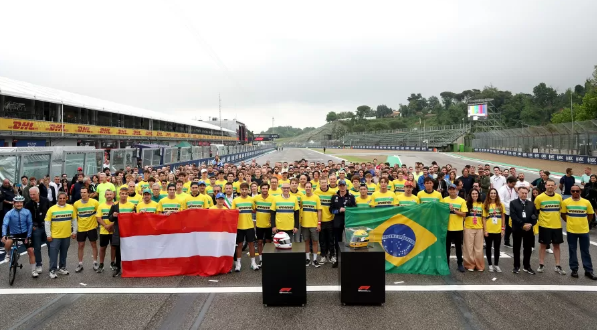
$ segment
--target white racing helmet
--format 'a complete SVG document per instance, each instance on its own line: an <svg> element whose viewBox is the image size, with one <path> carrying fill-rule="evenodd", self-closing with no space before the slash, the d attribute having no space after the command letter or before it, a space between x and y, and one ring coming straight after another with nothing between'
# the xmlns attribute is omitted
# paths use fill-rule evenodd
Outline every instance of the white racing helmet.
<svg viewBox="0 0 597 330"><path fill-rule="evenodd" d="M279 249L291 249L292 245L290 237L286 232L281 231L277 233L276 233L273 239L274 246Z"/></svg>

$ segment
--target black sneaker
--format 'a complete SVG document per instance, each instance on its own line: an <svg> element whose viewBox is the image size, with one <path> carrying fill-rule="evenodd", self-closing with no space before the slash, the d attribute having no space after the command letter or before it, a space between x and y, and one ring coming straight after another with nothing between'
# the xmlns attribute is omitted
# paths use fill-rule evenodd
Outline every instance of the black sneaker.
<svg viewBox="0 0 597 330"><path fill-rule="evenodd" d="M529 275L534 275L536 274L535 271L532 270L532 268L525 268L522 270L526 273L531 274Z"/></svg>
<svg viewBox="0 0 597 330"><path fill-rule="evenodd" d="M585 272L585 277L586 277L592 280L597 280L597 276L596 276L591 272Z"/></svg>
<svg viewBox="0 0 597 330"><path fill-rule="evenodd" d="M317 260L315 260L314 259L313 264L315 268L319 268L321 266Z"/></svg>
<svg viewBox="0 0 597 330"><path fill-rule="evenodd" d="M306 259L306 267L307 267L311 264L311 260L310 259Z"/></svg>
<svg viewBox="0 0 597 330"><path fill-rule="evenodd" d="M458 265L458 271L462 273L466 272L465 271L465 269L463 265Z"/></svg>
<svg viewBox="0 0 597 330"><path fill-rule="evenodd" d="M520 269L518 268L514 268L512 271L512 273L517 274L521 273L520 272Z"/></svg>
<svg viewBox="0 0 597 330"><path fill-rule="evenodd" d="M338 268L338 262L337 261L332 264L332 268Z"/></svg>
<svg viewBox="0 0 597 330"><path fill-rule="evenodd" d="M100 264L96 272L97 273L103 273L104 271L104 264Z"/></svg>
<svg viewBox="0 0 597 330"><path fill-rule="evenodd" d="M110 269L113 270L115 269L115 262L111 262L110 265Z"/></svg>
<svg viewBox="0 0 597 330"><path fill-rule="evenodd" d="M112 273L112 277L116 277L120 276L121 272L120 274L120 269L115 267Z"/></svg>
<svg viewBox="0 0 597 330"><path fill-rule="evenodd" d="M576 278L578 278L579 277L578 272L577 270L572 270L571 275L571 277Z"/></svg>

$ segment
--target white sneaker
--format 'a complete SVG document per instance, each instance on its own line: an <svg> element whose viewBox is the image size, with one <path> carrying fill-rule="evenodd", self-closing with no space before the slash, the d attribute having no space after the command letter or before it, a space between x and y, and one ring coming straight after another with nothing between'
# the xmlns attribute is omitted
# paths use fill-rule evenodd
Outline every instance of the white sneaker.
<svg viewBox="0 0 597 330"><path fill-rule="evenodd" d="M333 256L330 258L330 262L332 263L336 263L337 261L335 256Z"/></svg>
<svg viewBox="0 0 597 330"><path fill-rule="evenodd" d="M57 274L62 275L69 275L69 272L65 269L67 268L62 268L57 270Z"/></svg>
<svg viewBox="0 0 597 330"><path fill-rule="evenodd" d="M553 254L554 253L552 249L546 249L546 252L550 254Z"/></svg>
<svg viewBox="0 0 597 330"><path fill-rule="evenodd" d="M494 272L494 266L493 265L489 265L488 267L488 271L490 272Z"/></svg>
<svg viewBox="0 0 597 330"><path fill-rule="evenodd" d="M41 274L43 270L42 267L43 266L37 266L35 270L38 274Z"/></svg>
<svg viewBox="0 0 597 330"><path fill-rule="evenodd" d="M325 264L327 262L327 258L325 257L321 257L320 261L319 263L321 264Z"/></svg>
<svg viewBox="0 0 597 330"><path fill-rule="evenodd" d="M37 271L36 270L32 270L32 271L31 273L33 278L38 278L39 275Z"/></svg>
<svg viewBox="0 0 597 330"><path fill-rule="evenodd" d="M54 279L58 277L55 271L50 271L49 276L51 279Z"/></svg>
<svg viewBox="0 0 597 330"><path fill-rule="evenodd" d="M251 269L256 271L260 269L260 268L256 263L252 263L251 265Z"/></svg>
<svg viewBox="0 0 597 330"><path fill-rule="evenodd" d="M498 266L494 266L494 268L495 272L500 273L502 273L502 271L500 267Z"/></svg>
<svg viewBox="0 0 597 330"><path fill-rule="evenodd" d="M235 272L240 272L241 270L241 265L239 264L238 263L235 269Z"/></svg>
<svg viewBox="0 0 597 330"><path fill-rule="evenodd" d="M93 265L93 270L96 271L99 269L99 264L98 262L94 262Z"/></svg>

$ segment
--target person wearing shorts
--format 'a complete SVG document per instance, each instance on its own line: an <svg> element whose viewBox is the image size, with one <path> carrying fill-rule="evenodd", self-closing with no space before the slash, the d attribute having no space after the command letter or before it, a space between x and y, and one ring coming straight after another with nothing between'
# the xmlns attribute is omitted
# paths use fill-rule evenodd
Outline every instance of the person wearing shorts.
<svg viewBox="0 0 597 330"><path fill-rule="evenodd" d="M539 267L537 270L538 273L544 273L544 262L547 246L553 243L553 249L555 261L555 272L561 275L566 275L560 264L560 244L564 242L563 238L560 211L561 211L562 199L561 195L555 193L555 182L549 178L545 183L546 191L535 198L534 204L539 213L538 221L540 250L539 251Z"/></svg>
<svg viewBox="0 0 597 330"><path fill-rule="evenodd" d="M274 200L273 196L269 195L269 191L270 185L265 182L260 185L261 194L253 197L255 203L256 217L256 230L259 256L257 257L259 261L257 265L262 266L261 254L262 255L264 241L267 243L271 243L272 239L271 214L271 207Z"/></svg>
<svg viewBox="0 0 597 330"><path fill-rule="evenodd" d="M239 213L236 242L237 245L236 250L236 258L237 256L235 271L240 273L241 265L243 242L247 242L249 249L249 253L251 260L251 269L255 270L259 270L259 267L256 262L255 257L255 248L254 244L255 238L255 231L252 219L252 214L255 209L255 204L252 197L248 196L250 187L246 182L240 183L240 189L241 193L239 197L234 198L232 202L231 209L239 210Z"/></svg>
<svg viewBox="0 0 597 330"><path fill-rule="evenodd" d="M97 200L89 198L88 188L83 187L80 189L81 199L73 203L74 211L74 216L76 217L78 226L77 230L78 254L78 265L75 270L76 273L83 271L83 261L85 242L89 240L92 248L93 256L93 268L96 272L99 268L99 264L97 260L98 256L98 251L96 241L98 240L97 223L96 216L99 203Z"/></svg>
<svg viewBox="0 0 597 330"><path fill-rule="evenodd" d="M115 191L109 190L105 190L105 203L98 204L96 218L100 226L100 231L99 240L100 244L99 255L99 260L100 264L97 273L102 273L104 270L104 264L105 256L108 245L111 245L112 239L113 224L109 220L109 212L114 202ZM111 261L110 265L112 271L115 263L115 249L111 248L110 253Z"/></svg>

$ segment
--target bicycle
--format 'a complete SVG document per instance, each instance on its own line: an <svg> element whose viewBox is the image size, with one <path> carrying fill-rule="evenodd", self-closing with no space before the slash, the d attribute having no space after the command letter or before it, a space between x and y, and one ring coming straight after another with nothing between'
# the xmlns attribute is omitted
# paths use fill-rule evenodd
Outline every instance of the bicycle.
<svg viewBox="0 0 597 330"><path fill-rule="evenodd" d="M7 237L13 241L10 253L9 277L9 285L12 286L16 277L16 271L17 267L22 269L23 265L18 263L19 261L20 254L18 250L20 246L24 244L25 238L21 238Z"/></svg>

